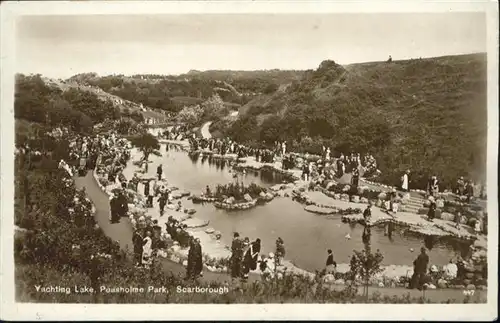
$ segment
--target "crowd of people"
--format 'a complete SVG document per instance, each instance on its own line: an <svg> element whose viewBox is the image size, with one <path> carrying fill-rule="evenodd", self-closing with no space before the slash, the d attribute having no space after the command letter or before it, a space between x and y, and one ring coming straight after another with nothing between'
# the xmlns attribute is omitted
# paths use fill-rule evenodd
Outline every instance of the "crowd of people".
<svg viewBox="0 0 500 323"><path fill-rule="evenodd" d="M309 181L314 174L322 174L327 177L332 178L333 176L340 177L347 173L352 173L356 186L360 176L360 169L365 174L374 174L377 170L377 164L375 158L370 154L361 155L360 153L353 153L346 155L342 153L336 158L331 157L331 148L323 147L323 152L319 159L314 162L309 161L310 155L307 153L302 156L298 154L287 151L287 147L286 142L275 142L274 149L249 147L237 143L228 138L219 139L217 138L198 138L194 135L189 138L191 148L193 151L202 150L208 150L222 155L231 154L235 154L239 158L253 156L257 162L268 163L274 163L280 157L283 169L288 170L297 167L301 167L302 171L302 179Z"/></svg>
<svg viewBox="0 0 500 323"><path fill-rule="evenodd" d="M230 269L231 278L236 279L247 280L250 272L259 268L263 279L270 279L274 276L278 267L282 265L282 261L285 255L284 241L279 237L276 241L276 245L275 252L270 252L267 258L265 255L260 255L261 249L261 241L259 237L252 242L251 243L248 237L241 239L239 233L235 231L231 246Z"/></svg>

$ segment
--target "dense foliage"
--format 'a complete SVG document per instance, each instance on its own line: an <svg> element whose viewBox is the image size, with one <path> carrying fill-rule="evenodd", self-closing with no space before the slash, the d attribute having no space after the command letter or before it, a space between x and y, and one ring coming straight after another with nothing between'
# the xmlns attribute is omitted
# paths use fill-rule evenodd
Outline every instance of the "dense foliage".
<svg viewBox="0 0 500 323"><path fill-rule="evenodd" d="M33 75L27 76L20 74L16 78L15 105L14 113L16 119L23 119L31 122L42 123L52 126L69 126L73 131L84 132L90 132L94 124L112 120L116 120L123 116L127 117L135 122L142 122L144 117L136 112L126 110L122 111L109 100L104 100L94 93L70 87L64 91L58 87L47 83L40 75Z"/></svg>
<svg viewBox="0 0 500 323"><path fill-rule="evenodd" d="M451 186L458 176L466 176L478 181L485 181L486 149L486 56L478 54L392 62L356 64L344 67L327 60L316 70L306 72L302 80L294 82L284 91L256 98L242 108L239 119L230 126L226 121L213 125L219 132L245 142L263 142L269 144L286 139L291 150L319 153L323 145L332 147L334 155L353 152L367 152L374 155L382 172L379 180L392 185L397 184L403 170L412 169L411 179L415 187L425 188L428 177L433 174L438 176L443 187Z"/></svg>

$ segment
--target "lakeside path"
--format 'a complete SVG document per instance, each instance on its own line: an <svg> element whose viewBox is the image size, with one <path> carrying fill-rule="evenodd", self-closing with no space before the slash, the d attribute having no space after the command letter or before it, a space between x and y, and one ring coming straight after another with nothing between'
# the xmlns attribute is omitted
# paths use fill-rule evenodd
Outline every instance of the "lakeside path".
<svg viewBox="0 0 500 323"><path fill-rule="evenodd" d="M87 194L94 204L96 209L95 217L97 222L107 236L119 243L120 247L124 250L132 250L132 226L128 218L124 217L119 224L111 224L109 221L109 200L106 194L100 189L91 173L89 171L85 177L75 177L76 186L80 189L85 187ZM438 290L429 290L425 292L426 299L436 303L454 299L460 303L464 298L462 290L450 289L440 289ZM382 296L402 296L409 293L412 298L422 297L423 293L417 290L409 290L402 288L388 288L370 287L370 293L379 292ZM214 273L204 269L204 275L201 279L201 282L209 283L207 282L230 283L231 279L229 275L225 273ZM185 268L181 265L164 258L160 258L163 269L177 275L185 275ZM476 291L474 296L472 296L472 300L480 300L486 302L486 291ZM259 275L250 275L249 282L260 280ZM341 290L346 286L338 285L332 285L333 289ZM359 288L360 292L363 289Z"/></svg>

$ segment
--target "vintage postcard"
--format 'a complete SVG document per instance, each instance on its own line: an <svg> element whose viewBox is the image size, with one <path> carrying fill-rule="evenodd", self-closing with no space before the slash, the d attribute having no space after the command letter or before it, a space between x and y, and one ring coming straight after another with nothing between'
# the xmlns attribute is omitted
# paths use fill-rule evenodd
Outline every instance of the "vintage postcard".
<svg viewBox="0 0 500 323"><path fill-rule="evenodd" d="M1 319L74 320L114 319L141 320L355 319L364 320L493 320L497 317L498 207L497 195L498 109L498 8L495 2L370 1L353 3L326 1L220 1L216 2L132 1L32 2L3 2L1 6Z"/></svg>

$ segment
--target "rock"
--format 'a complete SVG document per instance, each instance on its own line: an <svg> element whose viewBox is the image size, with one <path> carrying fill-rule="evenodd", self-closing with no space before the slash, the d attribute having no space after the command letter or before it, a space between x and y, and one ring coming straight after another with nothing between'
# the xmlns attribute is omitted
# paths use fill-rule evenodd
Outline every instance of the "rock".
<svg viewBox="0 0 500 323"><path fill-rule="evenodd" d="M469 290L475 290L476 288L474 284L467 284L467 285L466 289Z"/></svg>
<svg viewBox="0 0 500 323"><path fill-rule="evenodd" d="M385 192L381 192L380 194L379 192L378 199L381 200L385 200L387 198L387 194Z"/></svg>
<svg viewBox="0 0 500 323"><path fill-rule="evenodd" d="M463 282L465 286L467 286L471 284L471 280L469 279L464 279Z"/></svg>
<svg viewBox="0 0 500 323"><path fill-rule="evenodd" d="M347 192L350 191L351 187L350 185L345 185L342 189L343 192Z"/></svg>
<svg viewBox="0 0 500 323"><path fill-rule="evenodd" d="M337 193L335 194L334 194L333 198L339 200L340 200L341 196L342 195Z"/></svg>
<svg viewBox="0 0 500 323"><path fill-rule="evenodd" d="M467 273L465 274L466 278L470 280L474 278L474 273L468 272L470 273Z"/></svg>
<svg viewBox="0 0 500 323"><path fill-rule="evenodd" d="M326 283L334 283L335 281L335 279L334 275L330 274L328 274L323 277L323 282Z"/></svg>
<svg viewBox="0 0 500 323"><path fill-rule="evenodd" d="M444 266L443 267L445 278L450 280L455 279L457 275L458 269L457 265L453 263L450 263Z"/></svg>
<svg viewBox="0 0 500 323"><path fill-rule="evenodd" d="M190 216L191 215L197 212L195 211L197 210L190 208L192 209L188 209L187 212Z"/></svg>
<svg viewBox="0 0 500 323"><path fill-rule="evenodd" d="M259 193L259 197L264 199L266 197L266 193L262 191Z"/></svg>
<svg viewBox="0 0 500 323"><path fill-rule="evenodd" d="M344 279L337 279L336 281L335 279L335 284L338 285L345 285L345 283Z"/></svg>
<svg viewBox="0 0 500 323"><path fill-rule="evenodd" d="M228 204L234 204L235 200L235 199L234 197L231 197L227 198L224 202Z"/></svg>
<svg viewBox="0 0 500 323"><path fill-rule="evenodd" d="M431 202L429 200L425 200L423 204L424 207L428 208L430 206Z"/></svg>
<svg viewBox="0 0 500 323"><path fill-rule="evenodd" d="M244 195L244 197L245 201L250 202L254 200L252 198L248 193Z"/></svg>
<svg viewBox="0 0 500 323"><path fill-rule="evenodd" d="M361 198L357 195L352 195L351 197L351 201L355 203L359 203L360 199Z"/></svg>
<svg viewBox="0 0 500 323"><path fill-rule="evenodd" d="M268 201L272 200L274 197L274 195L268 192L266 193L265 194L264 198Z"/></svg>
<svg viewBox="0 0 500 323"><path fill-rule="evenodd" d="M341 194L340 200L349 202L349 195L347 194Z"/></svg>
<svg viewBox="0 0 500 323"><path fill-rule="evenodd" d="M436 202L436 206L439 208L443 208L444 206L444 200L442 199L437 199Z"/></svg>
<svg viewBox="0 0 500 323"><path fill-rule="evenodd" d="M216 231L212 228L207 228L205 231L205 233L210 234L214 233Z"/></svg>
<svg viewBox="0 0 500 323"><path fill-rule="evenodd" d="M485 285L479 285L478 287L477 285L477 289L482 290L487 290L487 286Z"/></svg>
<svg viewBox="0 0 500 323"><path fill-rule="evenodd" d="M314 205L308 205L303 208L306 210L306 211L314 213L328 215L326 214L331 214L335 213L335 210L330 208L325 208Z"/></svg>
<svg viewBox="0 0 500 323"><path fill-rule="evenodd" d="M187 260L183 260L185 261L182 261L182 265L185 267L187 267L188 263Z"/></svg>
<svg viewBox="0 0 500 323"><path fill-rule="evenodd" d="M363 197L360 198L360 203L367 204L369 203L369 200L367 198Z"/></svg>
<svg viewBox="0 0 500 323"><path fill-rule="evenodd" d="M378 199L375 204L375 206L380 207L382 207L383 203L384 202L380 199Z"/></svg>
<svg viewBox="0 0 500 323"><path fill-rule="evenodd" d="M437 283L437 286L441 289L443 289L447 287L447 281L444 279L439 279Z"/></svg>

